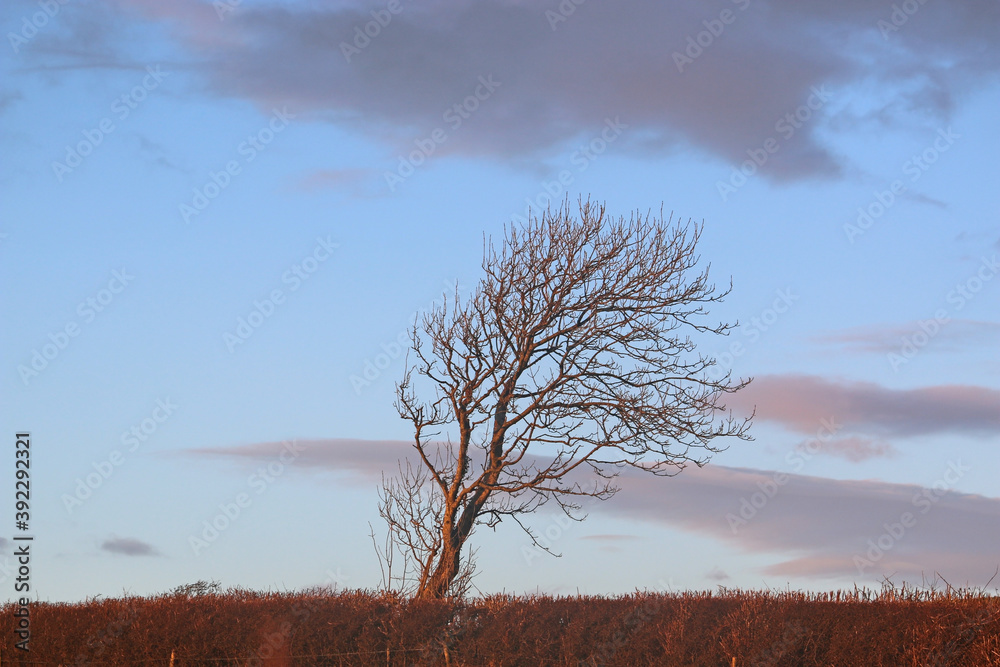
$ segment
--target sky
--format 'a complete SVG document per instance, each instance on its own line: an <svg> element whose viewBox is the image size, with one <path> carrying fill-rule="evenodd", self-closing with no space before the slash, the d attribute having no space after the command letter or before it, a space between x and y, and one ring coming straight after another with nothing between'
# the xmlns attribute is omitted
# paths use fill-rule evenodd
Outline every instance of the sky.
<svg viewBox="0 0 1000 667"><path fill-rule="evenodd" d="M469 293L480 278L484 239L499 240L530 211L590 197L616 216L656 214L705 224L698 250L715 283L733 290L710 316L739 325L727 338L699 338L699 350L751 384L728 401L735 412L756 410L751 442L733 441L707 465L668 479L627 471L613 500L585 505L587 520L571 523L546 508L527 520L557 557L537 550L516 524L476 531L480 592L565 594L724 588L827 590L894 583L984 586L1000 564L1000 316L1000 222L996 154L1000 141L1000 5L994 2L724 0L668 3L534 0L322 2L231 0L11 0L0 8L4 40L0 86L1 433L30 433L30 497L26 530L16 529L14 488L4 493L0 594L15 599L17 535L32 535L30 594L39 601L154 594L200 580L263 590L378 587L381 573L373 546L386 532L377 510L379 481L411 453L412 433L394 409L394 388L405 370L406 329L450 292ZM14 485L15 446L2 468Z"/></svg>

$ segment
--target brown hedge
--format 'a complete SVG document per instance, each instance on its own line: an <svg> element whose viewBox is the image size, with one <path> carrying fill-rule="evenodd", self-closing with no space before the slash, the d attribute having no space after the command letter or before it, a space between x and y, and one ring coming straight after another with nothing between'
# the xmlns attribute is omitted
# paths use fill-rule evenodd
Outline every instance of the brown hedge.
<svg viewBox="0 0 1000 667"><path fill-rule="evenodd" d="M664 594L640 593L616 597L491 596L463 601L418 601L386 593L314 590L292 593L263 593L236 589L220 593L95 600L84 603L34 603L31 607L31 640L29 653L14 649L15 605L0 606L4 637L0 665L169 665L172 653L175 665L362 665L399 667L415 665L564 666L721 665L802 666L868 666L931 665L938 667L1000 665L1000 598L979 594L885 590L879 593L862 590L821 594L739 591Z"/></svg>

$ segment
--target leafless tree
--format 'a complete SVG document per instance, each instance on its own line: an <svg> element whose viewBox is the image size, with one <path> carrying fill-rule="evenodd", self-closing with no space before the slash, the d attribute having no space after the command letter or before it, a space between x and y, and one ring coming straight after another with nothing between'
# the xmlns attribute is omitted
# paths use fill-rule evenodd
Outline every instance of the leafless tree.
<svg viewBox="0 0 1000 667"><path fill-rule="evenodd" d="M750 418L735 418L722 402L725 395L745 387L750 380L731 381L729 372L712 381L707 372L716 360L698 353L690 334L727 334L736 324L705 324L706 306L725 297L731 288L717 292L694 252L703 226L635 214L628 220L607 217L604 206L581 201L575 217L568 204L507 228L501 247L484 242L483 278L467 301L457 295L426 315L411 330L412 357L397 390L396 407L401 417L412 423L418 460L400 466L400 477L384 481L379 509L410 569L401 577L417 597L438 598L461 594L472 573L472 562L462 549L477 525L495 526L509 516L535 540L535 534L519 518L553 499L569 517L579 521L580 497L609 498L618 490L613 481L626 465L657 475L675 475L689 463L704 466L710 454L725 448L714 439L728 437L749 440ZM417 384L433 393L431 401L417 399Z"/></svg>

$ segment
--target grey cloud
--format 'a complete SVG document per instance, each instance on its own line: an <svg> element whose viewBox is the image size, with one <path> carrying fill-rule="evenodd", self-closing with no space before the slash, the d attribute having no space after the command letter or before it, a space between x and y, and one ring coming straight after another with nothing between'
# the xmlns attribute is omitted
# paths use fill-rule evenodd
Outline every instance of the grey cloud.
<svg viewBox="0 0 1000 667"><path fill-rule="evenodd" d="M114 537L104 541L100 546L101 550L111 553L129 556L156 556L160 554L153 546L139 540L130 538L120 538Z"/></svg>
<svg viewBox="0 0 1000 667"><path fill-rule="evenodd" d="M791 136L776 135L776 123L807 101L815 89L828 86L834 99L815 114L824 117L836 106L839 126L849 129L874 117L890 125L918 113L947 118L963 95L997 73L1000 49L995 38L1000 22L995 2L926 3L896 31L880 31L879 20L891 20L892 7L860 1L836 3L794 1L585 3L553 30L545 14L558 4L542 0L465 2L407 3L349 63L341 50L382 6L302 8L242 5L221 23L208 5L183 1L166 5L143 0L121 1L148 21L168 20L213 93L252 100L265 108L281 103L333 122L354 126L400 151L413 149L412 141L438 127L448 128L449 140L438 151L506 160L542 159L601 129L606 118L619 118L630 127L620 146L659 154L690 144L736 165L771 135L782 145L761 172L777 180L835 176L842 171L841 160L818 138L825 119L816 117L796 127ZM493 76L501 84L459 128L450 129L442 114L474 92L480 77ZM679 73L676 58L725 9L736 17ZM854 112L847 102L861 89L883 90L888 100L877 109ZM83 62L96 47L71 41L63 46L63 56ZM90 18L84 34L101 37Z"/></svg>
<svg viewBox="0 0 1000 667"><path fill-rule="evenodd" d="M952 480L975 462L942 462L941 478L931 489L876 481L846 481L790 474L782 478L772 471L708 466L702 469L692 468L667 481L629 471L622 490L613 500L594 506L603 515L643 519L714 537L741 551L774 556L781 560L761 570L765 575L843 577L868 581L895 572L912 577L939 572L950 580L983 583L1000 563L1000 535L992 527L1000 524L1000 499L954 492L947 480ZM883 534L895 529L906 512L912 516L912 524L880 554L859 569L855 556L866 559L872 542L887 544Z"/></svg>

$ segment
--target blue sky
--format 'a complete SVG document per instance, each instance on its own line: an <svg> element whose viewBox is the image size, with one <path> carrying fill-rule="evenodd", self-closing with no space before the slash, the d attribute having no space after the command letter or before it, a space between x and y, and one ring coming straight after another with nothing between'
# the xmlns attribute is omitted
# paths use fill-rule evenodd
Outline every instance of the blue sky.
<svg viewBox="0 0 1000 667"><path fill-rule="evenodd" d="M368 527L382 533L375 494L382 471L393 472L412 435L393 409L394 385L404 371L400 334L457 282L461 291L478 281L484 235L496 238L531 205L591 196L619 215L652 211L705 223L700 250L716 281L734 290L711 314L742 325L727 339L706 339L701 347L737 376L756 378L732 406L758 409L753 443L735 442L708 466L667 480L624 475L621 493L572 526L542 512L530 521L564 557L539 556L516 525L476 532L481 591L616 593L640 589L785 586L818 590L942 576L954 584L983 585L999 564L1000 324L1000 227L996 174L1000 9L995 3L643 2L231 2L134 0L17 2L0 9L5 41L0 88L0 237L3 433L32 432L33 594L50 601L160 591L201 579L254 588L375 587L380 579ZM13 598L13 500L6 500L10 524L0 557L3 594ZM234 508L240 514L208 542L204 526Z"/></svg>

